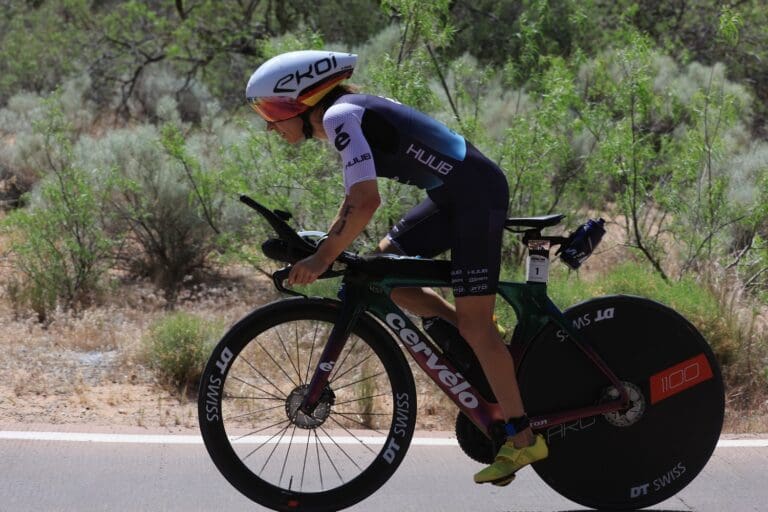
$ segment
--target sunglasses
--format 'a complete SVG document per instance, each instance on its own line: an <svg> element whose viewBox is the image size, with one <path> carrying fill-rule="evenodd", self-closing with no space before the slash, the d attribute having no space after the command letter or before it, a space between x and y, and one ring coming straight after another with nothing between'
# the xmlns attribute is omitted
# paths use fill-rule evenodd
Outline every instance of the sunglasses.
<svg viewBox="0 0 768 512"><path fill-rule="evenodd" d="M352 70L346 70L327 77L319 82L302 91L298 98L294 99L287 97L280 96L248 98L248 103L255 112L268 122L282 121L299 115L313 106L332 88L352 74Z"/></svg>
<svg viewBox="0 0 768 512"><path fill-rule="evenodd" d="M249 98L248 102L251 108L267 122L274 122L286 120L290 118L298 116L309 108L308 106L297 102L293 99L285 97L263 97L259 98Z"/></svg>

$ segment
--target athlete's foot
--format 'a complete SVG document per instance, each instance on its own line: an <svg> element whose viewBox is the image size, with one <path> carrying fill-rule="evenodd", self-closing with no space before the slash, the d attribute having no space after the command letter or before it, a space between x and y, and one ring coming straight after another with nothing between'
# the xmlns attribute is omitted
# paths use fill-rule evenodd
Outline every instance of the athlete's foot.
<svg viewBox="0 0 768 512"><path fill-rule="evenodd" d="M516 472L523 467L532 463L543 459L548 456L548 449L543 437L536 434L534 444L520 448L515 447L513 442L509 440L502 446L497 455L493 464L474 475L474 479L475 483L490 483L500 486L506 486L514 480Z"/></svg>

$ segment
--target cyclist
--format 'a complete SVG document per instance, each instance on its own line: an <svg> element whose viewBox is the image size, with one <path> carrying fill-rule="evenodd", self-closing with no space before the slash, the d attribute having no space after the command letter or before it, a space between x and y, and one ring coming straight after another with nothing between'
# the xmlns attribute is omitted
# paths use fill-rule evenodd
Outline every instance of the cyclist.
<svg viewBox="0 0 768 512"><path fill-rule="evenodd" d="M357 55L325 51L300 51L281 54L265 62L250 76L245 93L250 106L267 122L267 130L275 130L291 145L312 137L332 142L342 158L345 197L323 243L315 254L292 265L288 284L309 284L318 278L364 229L381 203L376 178L385 177L425 189L428 197L408 212L379 244L380 252L431 257L450 249L452 262L451 273L455 307L429 288L404 288L393 290L392 299L399 305L423 317L439 316L457 326L476 354L506 419L507 439L492 464L475 475L475 483L509 484L519 468L546 457L549 452L542 436L532 433L517 385L513 361L492 319L499 274L502 233L508 205L508 186L503 172L465 139L437 121L420 112L389 99L357 93L353 87L340 83L351 76L357 60Z"/></svg>

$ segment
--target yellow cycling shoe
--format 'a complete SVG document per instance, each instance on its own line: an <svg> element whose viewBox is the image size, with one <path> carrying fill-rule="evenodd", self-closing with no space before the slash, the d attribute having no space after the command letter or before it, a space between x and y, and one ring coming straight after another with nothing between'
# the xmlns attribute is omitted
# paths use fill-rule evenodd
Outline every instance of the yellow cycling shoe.
<svg viewBox="0 0 768 512"><path fill-rule="evenodd" d="M543 459L548 456L548 448L542 435L536 435L534 444L530 446L522 448L516 448L510 439L501 447L495 459L494 463L474 475L474 481L479 484L486 483L491 483L495 485L502 486L509 484L514 480L515 474L521 468L532 463Z"/></svg>

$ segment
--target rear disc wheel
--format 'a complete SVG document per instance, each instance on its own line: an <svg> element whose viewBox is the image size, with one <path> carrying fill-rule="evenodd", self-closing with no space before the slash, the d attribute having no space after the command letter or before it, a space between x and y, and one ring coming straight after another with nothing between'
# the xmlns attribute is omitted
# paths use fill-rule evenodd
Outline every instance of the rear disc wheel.
<svg viewBox="0 0 768 512"><path fill-rule="evenodd" d="M685 487L704 467L716 446L722 426L724 411L724 390L719 367L709 346L695 328L681 316L667 307L646 299L624 296L616 296L591 300L567 310L565 315L625 385L630 397L629 407L616 412L587 418L556 426L538 425L537 430L543 434L550 448L550 456L532 467L551 487L564 496L584 506L625 510L651 506L672 496ZM596 404L617 397L619 393L563 332L550 323L532 343L523 360L519 372L520 389L529 416L539 416Z"/></svg>

